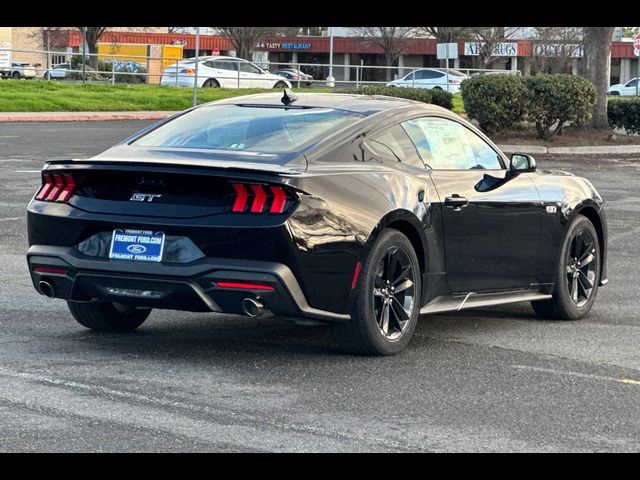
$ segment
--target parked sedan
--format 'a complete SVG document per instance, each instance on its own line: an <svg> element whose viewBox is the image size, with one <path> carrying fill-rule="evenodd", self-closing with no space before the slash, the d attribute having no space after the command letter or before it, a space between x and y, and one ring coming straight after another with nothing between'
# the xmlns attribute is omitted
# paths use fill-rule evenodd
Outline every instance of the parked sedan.
<svg viewBox="0 0 640 480"><path fill-rule="evenodd" d="M297 85L298 82L306 86L312 86L313 82L313 76L305 73L300 70L291 68L285 68L272 71L272 74L281 76L287 78L292 84Z"/></svg>
<svg viewBox="0 0 640 480"><path fill-rule="evenodd" d="M243 59L232 57L214 56L200 58L198 64L197 81L198 87L223 88L290 88L291 84L287 79L281 76L271 74L252 63ZM169 67L164 70L161 79L161 85L166 86L193 87L196 73L195 64L195 59L187 59L174 66Z"/></svg>
<svg viewBox="0 0 640 480"><path fill-rule="evenodd" d="M58 64L53 66L45 71L43 75L44 79L48 80L57 79L61 79L66 78L67 74L67 70L71 69L70 65L66 63L62 64Z"/></svg>
<svg viewBox="0 0 640 480"><path fill-rule="evenodd" d="M638 78L635 78L623 84L617 84L610 86L607 92L608 95L621 96L636 96L637 92L636 88L638 83Z"/></svg>
<svg viewBox="0 0 640 480"><path fill-rule="evenodd" d="M439 89L454 93L459 91L461 82L469 77L463 73L453 69L449 69L448 76L446 70L430 68L422 68L408 74L404 77L390 82L386 86L391 86L411 88Z"/></svg>
<svg viewBox="0 0 640 480"><path fill-rule="evenodd" d="M98 331L127 332L140 326L154 308L244 314L254 317L270 311L279 316L306 317L329 322L340 345L350 353L386 355L400 352L410 340L420 315L528 301L541 318L575 320L588 315L600 286L606 284L607 226L603 200L589 181L566 172L538 170L533 158L524 154L504 155L484 134L454 113L439 107L397 98L336 94L299 94L297 98L288 92L237 97L201 105L150 126L92 159L49 160L43 168L41 185L28 206L28 267L38 293L67 301L71 313L81 325Z"/></svg>

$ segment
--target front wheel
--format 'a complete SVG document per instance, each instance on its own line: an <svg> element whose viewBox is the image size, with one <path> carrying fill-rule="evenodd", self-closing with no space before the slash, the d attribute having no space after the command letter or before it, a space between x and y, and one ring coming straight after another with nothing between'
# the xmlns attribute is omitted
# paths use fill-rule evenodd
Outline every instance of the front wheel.
<svg viewBox="0 0 640 480"><path fill-rule="evenodd" d="M151 312L151 309L138 309L108 302L93 302L87 303L71 302L67 302L70 311L76 320L82 325L90 329L106 332L131 332L141 325L147 318Z"/></svg>
<svg viewBox="0 0 640 480"><path fill-rule="evenodd" d="M279 81L277 82L276 82L273 88L276 89L280 88L285 89L283 88L288 88L288 86L285 82Z"/></svg>
<svg viewBox="0 0 640 480"><path fill-rule="evenodd" d="M563 320L575 320L585 317L591 309L596 297L600 277L601 261L601 253L596 230L590 220L582 215L577 215L568 229L562 248L559 262L556 266L555 285L552 299L532 302L532 306L537 315L541 318Z"/></svg>
<svg viewBox="0 0 640 480"><path fill-rule="evenodd" d="M220 88L220 85L218 81L214 79L208 79L204 82L203 87L204 88Z"/></svg>
<svg viewBox="0 0 640 480"><path fill-rule="evenodd" d="M387 229L380 234L361 270L356 287L354 303L350 322L333 325L333 333L340 347L350 353L368 355L391 355L401 352L408 343L415 329L419 317L421 284L421 271L416 254L411 243L405 235L395 229Z"/></svg>

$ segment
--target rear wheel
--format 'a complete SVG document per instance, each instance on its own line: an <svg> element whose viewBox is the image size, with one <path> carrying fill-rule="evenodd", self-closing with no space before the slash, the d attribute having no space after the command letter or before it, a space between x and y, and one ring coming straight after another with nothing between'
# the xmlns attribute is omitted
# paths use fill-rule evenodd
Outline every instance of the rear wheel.
<svg viewBox="0 0 640 480"><path fill-rule="evenodd" d="M207 79L203 85L204 88L220 88L220 85L218 81L214 79Z"/></svg>
<svg viewBox="0 0 640 480"><path fill-rule="evenodd" d="M581 215L577 215L568 230L562 246L559 263L556 267L555 285L552 299L532 302L532 306L537 315L542 318L565 320L574 320L582 318L588 314L595 300L600 276L601 260L597 232L589 219Z"/></svg>
<svg viewBox="0 0 640 480"><path fill-rule="evenodd" d="M285 82L279 81L277 82L276 82L273 88L275 89L280 88L285 89L283 88L288 88L287 84Z"/></svg>
<svg viewBox="0 0 640 480"><path fill-rule="evenodd" d="M333 325L334 335L342 349L350 353L369 355L389 355L398 353L407 345L415 329L418 320L420 307L421 275L418 259L411 243L405 235L395 229L388 229L381 233L362 268L356 288L354 305L351 320L346 323Z"/></svg>
<svg viewBox="0 0 640 480"><path fill-rule="evenodd" d="M93 302L89 303L67 302L69 309L74 317L81 325L94 330L108 332L131 332L141 325L147 318L151 312L151 309L138 309L108 302Z"/></svg>

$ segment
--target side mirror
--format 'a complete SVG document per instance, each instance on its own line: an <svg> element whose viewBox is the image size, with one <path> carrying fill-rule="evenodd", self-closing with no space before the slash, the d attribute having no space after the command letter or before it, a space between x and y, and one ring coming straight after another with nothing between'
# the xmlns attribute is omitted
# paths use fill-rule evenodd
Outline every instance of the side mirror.
<svg viewBox="0 0 640 480"><path fill-rule="evenodd" d="M510 170L515 173L530 172L535 172L537 167L535 159L531 155L519 153L515 153L511 155L510 166Z"/></svg>

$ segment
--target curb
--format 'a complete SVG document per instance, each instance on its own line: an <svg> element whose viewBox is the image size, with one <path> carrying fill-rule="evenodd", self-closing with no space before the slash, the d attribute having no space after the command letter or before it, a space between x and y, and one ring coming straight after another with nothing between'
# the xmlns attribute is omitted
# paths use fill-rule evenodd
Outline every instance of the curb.
<svg viewBox="0 0 640 480"><path fill-rule="evenodd" d="M17 112L13 113L7 112L4 113L0 112L0 122L75 122L98 121L137 120L158 120L163 119L176 112L170 111L154 112L89 112L85 113L77 112Z"/></svg>
<svg viewBox="0 0 640 480"><path fill-rule="evenodd" d="M597 155L608 154L640 154L640 145L595 146L561 147L552 147L525 145L497 145L499 149L506 153L548 154L571 155L586 155L593 154Z"/></svg>

